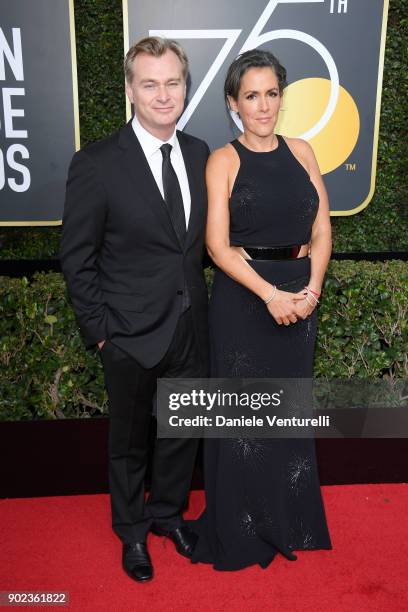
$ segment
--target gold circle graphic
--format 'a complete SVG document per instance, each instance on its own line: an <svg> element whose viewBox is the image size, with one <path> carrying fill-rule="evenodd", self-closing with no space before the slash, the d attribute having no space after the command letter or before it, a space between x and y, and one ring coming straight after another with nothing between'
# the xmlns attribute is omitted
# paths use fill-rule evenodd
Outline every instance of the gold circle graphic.
<svg viewBox="0 0 408 612"><path fill-rule="evenodd" d="M360 127L360 121L358 109L352 97L344 87L340 86L338 101L333 114L328 122L318 134L309 140L317 159L321 172L325 174L334 170L347 160L357 143ZM331 84L330 80L321 78L307 78L291 83L285 90L280 117L276 127L276 132L289 137L298 137L314 126L323 114L329 100Z"/></svg>

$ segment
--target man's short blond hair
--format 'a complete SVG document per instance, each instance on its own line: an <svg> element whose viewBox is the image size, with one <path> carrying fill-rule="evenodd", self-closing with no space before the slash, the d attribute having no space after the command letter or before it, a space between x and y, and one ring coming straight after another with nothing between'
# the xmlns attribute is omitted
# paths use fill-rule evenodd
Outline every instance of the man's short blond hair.
<svg viewBox="0 0 408 612"><path fill-rule="evenodd" d="M124 69L126 81L130 84L133 78L133 61L138 54L145 53L155 57L159 57L163 55L169 50L175 53L182 65L182 73L185 81L188 73L188 59L184 50L178 42L172 39L163 38L156 36L152 37L146 37L140 40L131 46L126 55L124 62Z"/></svg>

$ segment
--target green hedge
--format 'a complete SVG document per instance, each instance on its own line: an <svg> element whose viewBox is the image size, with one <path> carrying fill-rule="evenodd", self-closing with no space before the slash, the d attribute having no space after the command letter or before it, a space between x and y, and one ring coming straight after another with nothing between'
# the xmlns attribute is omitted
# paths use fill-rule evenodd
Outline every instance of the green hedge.
<svg viewBox="0 0 408 612"><path fill-rule="evenodd" d="M94 354L84 349L79 334L72 309L67 300L65 282L61 274L51 273L38 273L30 283L26 278L16 279L0 276L0 420L47 419L70 417L88 417L103 414L106 410L106 400L103 389L104 385L101 368Z"/></svg>
<svg viewBox="0 0 408 612"><path fill-rule="evenodd" d="M385 60L379 144L376 194L368 207L356 216L333 218L334 250L339 252L362 251L408 251L408 218L406 181L407 149L405 105L408 94L408 72L406 68L408 56L407 32L408 28L408 0L391 0L389 14ZM75 0L75 15L77 46L81 137L82 144L101 138L118 128L125 121L125 111L122 67L123 49L122 0ZM0 259L54 258L58 250L60 229L56 228L0 228Z"/></svg>
<svg viewBox="0 0 408 612"><path fill-rule="evenodd" d="M340 378L408 378L408 267L406 262L394 261L381 263L338 261L330 264L319 312L319 328L315 359L315 375L319 377Z"/></svg>
<svg viewBox="0 0 408 612"><path fill-rule="evenodd" d="M56 419L72 417L91 417L106 414L107 404L100 361L95 352L83 348L72 310L67 300L65 284L62 275L53 273L36 274L31 283L24 279L0 278L0 420L39 419ZM320 307L315 369L316 376L332 378L352 378L408 377L408 268L404 262L394 261L385 263L355 262L331 262Z"/></svg>

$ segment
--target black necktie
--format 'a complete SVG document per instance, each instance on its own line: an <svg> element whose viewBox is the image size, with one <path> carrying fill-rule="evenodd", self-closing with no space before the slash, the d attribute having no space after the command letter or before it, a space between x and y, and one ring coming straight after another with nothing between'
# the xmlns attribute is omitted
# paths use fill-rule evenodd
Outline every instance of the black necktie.
<svg viewBox="0 0 408 612"><path fill-rule="evenodd" d="M162 172L164 199L168 208L175 231L181 244L184 245L186 233L186 221L181 189L178 179L170 159L170 154L173 146L167 143L160 147L163 157L162 168Z"/></svg>

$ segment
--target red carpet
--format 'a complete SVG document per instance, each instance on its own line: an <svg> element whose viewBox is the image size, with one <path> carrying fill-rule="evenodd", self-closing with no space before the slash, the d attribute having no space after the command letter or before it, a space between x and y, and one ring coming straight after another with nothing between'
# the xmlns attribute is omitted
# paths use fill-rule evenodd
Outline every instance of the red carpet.
<svg viewBox="0 0 408 612"><path fill-rule="evenodd" d="M149 536L149 547L155 568L155 580L141 585L129 580L120 567L121 544L111 532L109 502L107 495L47 498L0 500L0 590L25 590L68 591L70 595L69 609L81 611L164 611L168 612L221 611L248 612L287 610L292 612L317 611L408 611L408 484L385 484L381 485L355 485L322 487L334 550L298 552L298 560L293 563L278 555L266 571L256 566L237 572L219 573L204 565L193 565L176 553L172 543L155 536ZM203 493L193 492L188 517L197 516L203 505Z"/></svg>

